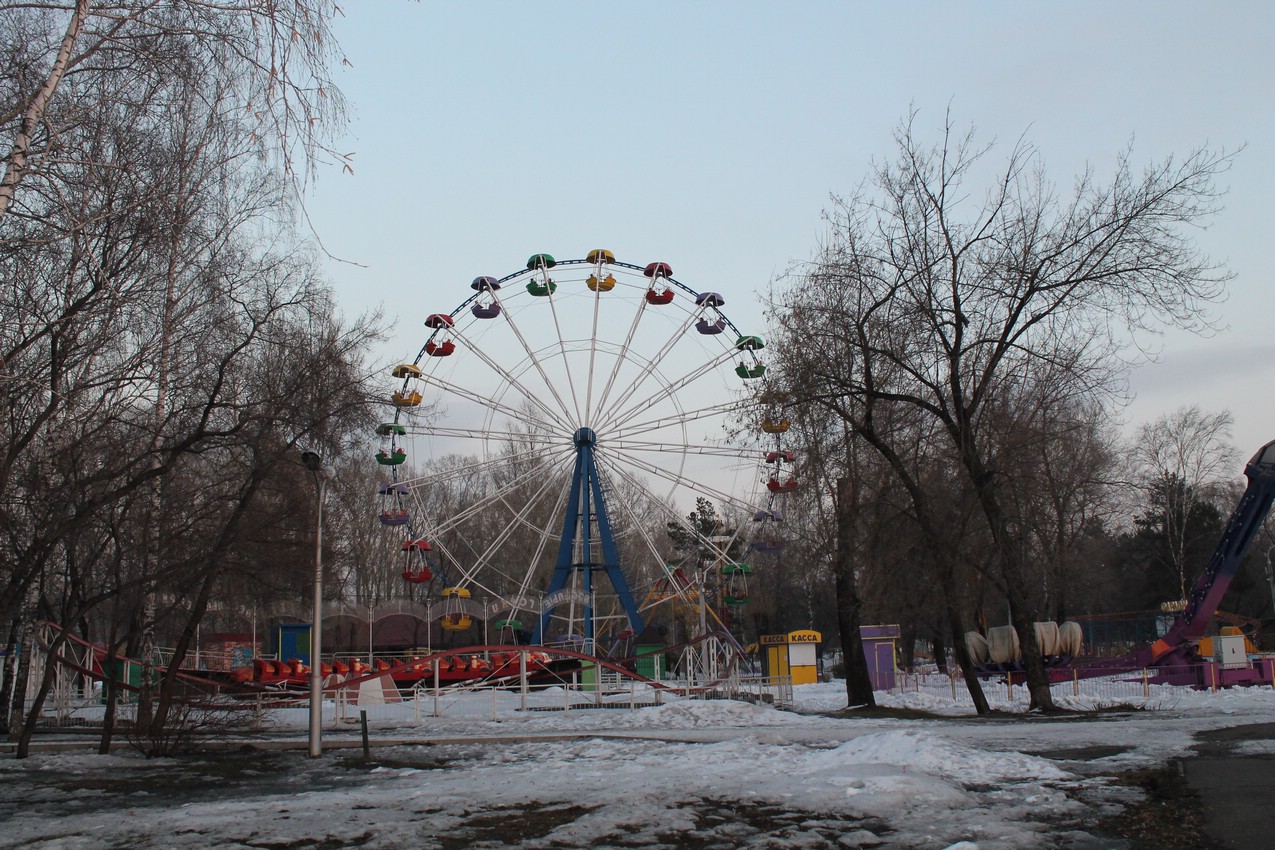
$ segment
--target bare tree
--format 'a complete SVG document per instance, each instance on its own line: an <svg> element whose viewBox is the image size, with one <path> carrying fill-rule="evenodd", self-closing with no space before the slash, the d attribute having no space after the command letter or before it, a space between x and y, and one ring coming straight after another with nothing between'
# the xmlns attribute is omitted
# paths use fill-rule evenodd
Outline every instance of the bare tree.
<svg viewBox="0 0 1275 850"><path fill-rule="evenodd" d="M323 144L328 125L344 116L340 94L327 75L336 47L328 25L339 9L333 0L276 0L266 3L244 3L237 0L176 0L160 3L143 0L75 0L66 4L6 4L0 11L0 43L11 60L0 106L0 134L10 141L0 152L5 167L0 183L0 222L11 211L20 182L60 152L63 133L89 114L93 103L81 100L85 92L126 103L135 88L177 77L224 80L234 86L237 111L253 120L247 132L272 144L269 149L284 170L306 176L316 156L334 153Z"/></svg>
<svg viewBox="0 0 1275 850"><path fill-rule="evenodd" d="M1229 478L1235 464L1236 449L1230 442L1233 417L1229 411L1208 414L1196 405L1187 405L1140 427L1131 454L1138 480L1145 483L1148 493L1157 494L1164 502L1158 516L1164 521L1162 530L1167 546L1170 569L1177 574L1180 601L1186 599L1187 551L1192 543L1187 520L1196 501L1208 500L1218 485Z"/></svg>
<svg viewBox="0 0 1275 850"><path fill-rule="evenodd" d="M1129 335L1166 323L1198 329L1206 319L1204 307L1221 294L1227 276L1201 254L1184 230L1215 212L1215 180L1230 163L1230 155L1199 149L1180 161L1171 157L1135 175L1129 151L1119 157L1113 178L1104 184L1090 171L1079 176L1067 198L1046 178L1036 150L1020 140L986 194L971 193L964 183L983 165L988 149L946 123L939 143L928 147L914 134L914 114L897 130L895 160L877 165L868 183L829 212L830 234L814 263L795 276L774 307L789 327L805 327L805 381L791 398L794 403L815 404L843 422L902 473L901 448L880 424L901 407L936 424L957 460L988 526L996 574L1004 589L1020 639L1033 706L1052 709L1048 680L1034 633L1028 531L1012 510L991 419L1004 411L995 402L1034 390L1061 398L1101 400L1115 395L1128 362L1121 354Z"/></svg>

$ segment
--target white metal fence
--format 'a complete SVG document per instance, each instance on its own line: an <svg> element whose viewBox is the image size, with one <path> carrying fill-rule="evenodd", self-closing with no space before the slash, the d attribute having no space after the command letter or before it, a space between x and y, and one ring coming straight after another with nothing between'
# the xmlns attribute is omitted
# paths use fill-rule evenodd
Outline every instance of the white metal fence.
<svg viewBox="0 0 1275 850"><path fill-rule="evenodd" d="M590 710L637 710L685 699L737 699L789 709L794 703L790 677L733 676L707 686L694 680L662 679L657 687L604 670L594 683L575 675L549 687L516 681L490 682L482 680L436 688L426 679L413 688L369 698L367 689L357 693L353 688L329 688L325 694L324 723L338 727L360 719L360 712L366 712L369 721L397 724L418 723L427 718L486 720L510 719L526 712L568 712ZM61 668L41 712L41 726L60 728L101 726L106 712L101 684ZM292 723L308 710L308 692L278 690L246 696L200 697L200 701L218 706L216 710L238 719L234 725L251 730L265 730L277 725ZM117 722L126 727L132 722L136 708L127 693L116 709Z"/></svg>
<svg viewBox="0 0 1275 850"><path fill-rule="evenodd" d="M1097 676L1075 669L1055 672L1056 681L1051 685L1051 693L1056 703L1065 707L1088 709L1130 704L1147 709L1170 707L1184 690L1208 690L1216 692L1223 687L1216 665L1205 664L1176 668L1132 668L1111 671ZM919 694L961 706L973 706L973 700L959 670L953 669L948 673L912 670L895 672L895 687L888 692L896 695ZM1023 673L984 676L980 679L983 690L989 701L1012 710L1024 709L1030 700ZM1192 680L1195 685L1167 684L1165 679ZM1275 666L1275 659L1262 659L1261 664Z"/></svg>

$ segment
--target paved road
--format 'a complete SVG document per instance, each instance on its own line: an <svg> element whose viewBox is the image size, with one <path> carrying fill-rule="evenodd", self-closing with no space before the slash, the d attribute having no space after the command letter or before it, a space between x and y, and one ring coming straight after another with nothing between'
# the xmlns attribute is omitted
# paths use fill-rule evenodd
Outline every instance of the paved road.
<svg viewBox="0 0 1275 850"><path fill-rule="evenodd" d="M1205 814L1204 829L1206 835L1228 850L1268 850L1275 845L1275 755L1247 755L1236 752L1240 744L1250 741L1275 741L1275 724L1267 723L1233 727L1199 734L1195 749L1199 756L1183 760L1182 766L1186 782L1200 795Z"/></svg>

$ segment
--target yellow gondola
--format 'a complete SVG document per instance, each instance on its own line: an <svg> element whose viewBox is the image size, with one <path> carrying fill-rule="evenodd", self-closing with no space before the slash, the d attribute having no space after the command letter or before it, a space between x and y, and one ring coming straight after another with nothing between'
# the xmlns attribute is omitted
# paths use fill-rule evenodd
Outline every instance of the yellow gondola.
<svg viewBox="0 0 1275 850"><path fill-rule="evenodd" d="M395 378L419 378L422 374L422 370L414 364L408 363L398 364L393 370L391 375Z"/></svg>
<svg viewBox="0 0 1275 850"><path fill-rule="evenodd" d="M395 391L391 397L392 403L396 406L402 408L419 406L423 400L422 394L419 391L413 390L406 393L399 391Z"/></svg>
<svg viewBox="0 0 1275 850"><path fill-rule="evenodd" d="M469 599L472 595L468 589L459 587L450 587L444 589L441 594L444 601L444 612L440 625L444 630L453 631L463 630L472 626L472 617L463 610L463 600Z"/></svg>

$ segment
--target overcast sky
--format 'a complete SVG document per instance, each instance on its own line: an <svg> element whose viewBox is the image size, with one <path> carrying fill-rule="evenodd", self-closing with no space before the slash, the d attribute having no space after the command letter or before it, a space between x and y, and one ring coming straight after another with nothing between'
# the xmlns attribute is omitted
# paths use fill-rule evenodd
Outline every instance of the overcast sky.
<svg viewBox="0 0 1275 850"><path fill-rule="evenodd" d="M425 340L424 315L449 310L468 296L472 277L513 273L536 251L571 259L603 246L630 263L666 260L688 287L725 293L729 317L745 332L765 333L759 295L794 262L810 258L819 240L830 193L849 194L891 146L891 131L912 107L921 133L937 133L949 106L958 124L973 125L1000 158L1025 133L1062 189L1089 163L1102 175L1131 140L1137 164L1206 146L1244 149L1226 178L1226 208L1199 237L1202 246L1235 274L1229 300L1216 311L1222 331L1211 338L1166 335L1160 364L1139 370L1132 380L1137 399L1124 414L1131 425L1188 403L1236 414L1235 443L1244 459L1275 434L1270 276L1275 257L1270 201L1275 195L1275 2L808 2L444 3L377 0L347 5L336 32L349 63L336 77L352 108L351 130L336 146L354 153L354 175L324 168L307 206L315 229L333 256L327 268L347 314L382 306L395 331L377 360L412 359Z"/></svg>

